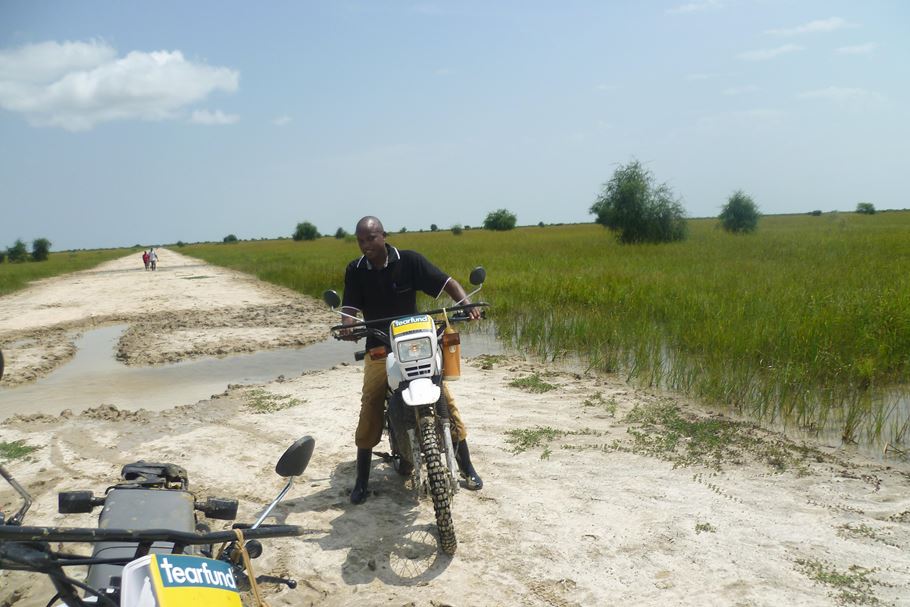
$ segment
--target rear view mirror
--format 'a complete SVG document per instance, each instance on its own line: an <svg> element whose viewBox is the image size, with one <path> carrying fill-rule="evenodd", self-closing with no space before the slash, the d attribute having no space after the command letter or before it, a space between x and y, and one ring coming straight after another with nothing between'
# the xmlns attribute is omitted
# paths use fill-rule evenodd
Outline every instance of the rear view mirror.
<svg viewBox="0 0 910 607"><path fill-rule="evenodd" d="M328 290L323 293L323 300L329 307L333 309L339 306L341 302L340 296L333 290Z"/></svg>
<svg viewBox="0 0 910 607"><path fill-rule="evenodd" d="M310 436L304 436L289 447L281 457L276 465L275 470L278 475L282 477L291 477L301 475L307 467L313 452L315 443L315 439Z"/></svg>
<svg viewBox="0 0 910 607"><path fill-rule="evenodd" d="M472 285L481 285L485 280L486 274L485 270L482 266L478 266L472 270L469 279Z"/></svg>
<svg viewBox="0 0 910 607"><path fill-rule="evenodd" d="M0 379L2 379L4 366L4 361L2 351L0 351Z"/></svg>

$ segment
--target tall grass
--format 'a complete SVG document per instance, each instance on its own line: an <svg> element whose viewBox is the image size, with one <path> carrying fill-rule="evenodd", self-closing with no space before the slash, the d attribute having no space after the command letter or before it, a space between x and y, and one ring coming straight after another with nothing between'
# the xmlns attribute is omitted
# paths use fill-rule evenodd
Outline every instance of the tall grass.
<svg viewBox="0 0 910 607"><path fill-rule="evenodd" d="M457 237L449 232L393 234L388 240L399 247L417 249L463 282L473 265L484 264L489 275L483 298L495 304L492 311L500 337L549 359L574 352L598 369L621 372L637 382L668 387L766 419L781 420L808 428L837 427L849 441L870 433L893 441L907 441L907 378L910 371L910 212L890 212L873 215L771 216L763 218L755 235L731 235L717 228L717 220L690 220L688 241L657 245L620 245L598 225L520 228L510 232L467 231ZM326 238L311 242L279 241L185 247L184 252L317 296L327 287L341 288L345 263L360 254L354 242Z"/></svg>
<svg viewBox="0 0 910 607"><path fill-rule="evenodd" d="M91 268L103 262L122 257L135 249L107 249L103 250L92 250L50 253L47 261L14 263L7 261L0 264L0 296L11 293L26 287L30 282L40 279Z"/></svg>

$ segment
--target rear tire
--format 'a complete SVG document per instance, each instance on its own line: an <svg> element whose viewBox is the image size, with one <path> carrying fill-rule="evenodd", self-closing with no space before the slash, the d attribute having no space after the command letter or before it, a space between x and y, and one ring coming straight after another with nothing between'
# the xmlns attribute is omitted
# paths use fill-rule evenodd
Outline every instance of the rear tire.
<svg viewBox="0 0 910 607"><path fill-rule="evenodd" d="M429 489L432 498L438 530L440 547L445 554L453 555L458 547L451 512L451 505L449 497L448 469L442 462L435 425L435 420L431 417L425 417L420 420L421 440L421 446L426 464Z"/></svg>

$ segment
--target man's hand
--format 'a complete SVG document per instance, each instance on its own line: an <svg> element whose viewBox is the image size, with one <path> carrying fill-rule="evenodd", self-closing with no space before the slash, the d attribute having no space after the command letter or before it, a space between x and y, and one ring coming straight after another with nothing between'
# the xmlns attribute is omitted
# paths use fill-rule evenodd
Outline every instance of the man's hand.
<svg viewBox="0 0 910 607"><path fill-rule="evenodd" d="M352 325L357 321L355 319L348 316L342 316L342 324L346 326L339 330L339 335L340 339L347 341L359 341L359 337L354 337L352 334L352 329L347 326Z"/></svg>
<svg viewBox="0 0 910 607"><path fill-rule="evenodd" d="M473 307L466 310L466 311L471 320L479 320L482 316L480 307ZM469 304L471 302L466 302L465 305Z"/></svg>

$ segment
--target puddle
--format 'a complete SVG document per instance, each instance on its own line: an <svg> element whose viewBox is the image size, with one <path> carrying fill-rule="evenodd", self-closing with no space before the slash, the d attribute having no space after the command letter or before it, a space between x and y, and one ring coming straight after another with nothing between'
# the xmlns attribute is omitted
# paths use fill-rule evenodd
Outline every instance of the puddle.
<svg viewBox="0 0 910 607"><path fill-rule="evenodd" d="M354 354L362 345L330 339L304 348L289 348L192 360L152 367L127 367L115 359L116 344L127 325L116 325L88 331L76 341L77 353L71 361L34 383L18 387L0 387L0 420L18 414L42 413L56 415L68 408L76 412L103 404L111 404L123 409L161 410L181 405L192 404L224 391L228 384L253 384L269 382L281 375L289 378L299 376L303 371L327 369L341 362L354 363ZM469 335L463 334L462 357L503 353L502 345L490 334L473 333Z"/></svg>

